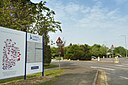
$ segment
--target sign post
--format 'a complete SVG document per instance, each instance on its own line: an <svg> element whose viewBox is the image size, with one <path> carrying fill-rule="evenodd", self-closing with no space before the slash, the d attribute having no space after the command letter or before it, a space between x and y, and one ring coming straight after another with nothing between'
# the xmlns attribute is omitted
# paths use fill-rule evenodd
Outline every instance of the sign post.
<svg viewBox="0 0 128 85"><path fill-rule="evenodd" d="M63 44L63 42L59 36L56 42L58 47L59 60L59 70L60 68L60 62L61 56L60 58L61 54L61 48Z"/></svg>
<svg viewBox="0 0 128 85"><path fill-rule="evenodd" d="M24 76L24 80L26 80L26 74L27 62L27 30L26 32L26 36L25 49L25 67Z"/></svg>
<svg viewBox="0 0 128 85"><path fill-rule="evenodd" d="M42 76L44 76L44 35L42 35Z"/></svg>

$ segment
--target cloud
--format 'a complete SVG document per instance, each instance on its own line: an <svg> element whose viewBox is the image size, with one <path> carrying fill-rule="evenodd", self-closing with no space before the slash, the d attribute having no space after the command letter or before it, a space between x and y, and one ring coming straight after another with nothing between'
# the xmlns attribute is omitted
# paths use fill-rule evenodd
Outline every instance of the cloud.
<svg viewBox="0 0 128 85"><path fill-rule="evenodd" d="M54 1L49 2L49 7L50 7L54 10L55 10L57 18L57 19L65 21L65 20L69 19L70 20L74 20L74 18L80 17L78 16L84 13L89 12L87 11L91 8L87 7L85 9L85 6L78 4L74 2L71 2L71 1L65 4L62 2L58 0L59 1L56 0L52 0ZM53 4L54 2L54 6ZM86 9L88 10L85 10Z"/></svg>
<svg viewBox="0 0 128 85"><path fill-rule="evenodd" d="M78 13L78 12L83 10L83 7L77 4L70 2L67 6L66 4L64 11L65 9L65 12L71 15L77 13Z"/></svg>
<svg viewBox="0 0 128 85"><path fill-rule="evenodd" d="M127 27L128 29L128 23L127 25L128 19L128 15L121 15L121 10L118 8L114 8L112 9L108 7L106 7L102 4L101 0L95 0L93 5L85 5L74 2L65 3L61 1L57 0L57 1L53 3L49 2L53 5L50 5L55 12L56 12L57 18L58 19L62 21L63 29L63 34L61 34L62 36L65 36L67 41L69 40L70 43L70 41L75 42L86 42L90 43L101 42L107 40L108 40L111 38L115 38L115 36L118 36L122 34L127 34L128 32ZM59 34L55 36L59 36ZM74 39L76 38L77 40ZM71 37L72 36L74 37Z"/></svg>
<svg viewBox="0 0 128 85"><path fill-rule="evenodd" d="M38 3L43 0L31 0L31 2L36 3Z"/></svg>
<svg viewBox="0 0 128 85"><path fill-rule="evenodd" d="M97 2L93 7L89 7L91 8L83 15L87 15L82 18L83 19L78 20L78 22L77 26L81 27L82 28L97 29L116 29L123 28L123 29L128 26L127 21L128 23L128 16L123 16L119 15L120 12L118 8L114 9L115 10L110 10L106 8L102 7L101 1L99 5L99 0L97 5Z"/></svg>
<svg viewBox="0 0 128 85"><path fill-rule="evenodd" d="M114 28L118 27L123 28L121 27L122 25L127 26L128 18L128 16L122 16L121 17L120 12L118 8L116 8L113 10L112 10L109 8L107 8L103 7L101 0L95 0L95 4L91 6L82 5L77 3L71 2L64 4L60 1L52 0L55 1L50 3L54 4L53 3L55 4L52 6L53 10L55 10L58 19L62 19L60 20L65 21L67 20L69 24L70 22L71 24L70 20L71 21L77 22L77 24L73 26L78 26L84 28L84 26L90 28L88 27L95 28ZM115 0L116 2L121 3L128 1L128 0ZM67 23L67 22L61 22L63 23Z"/></svg>
<svg viewBox="0 0 128 85"><path fill-rule="evenodd" d="M128 2L128 0L113 0L115 1L117 5L121 5L127 2Z"/></svg>

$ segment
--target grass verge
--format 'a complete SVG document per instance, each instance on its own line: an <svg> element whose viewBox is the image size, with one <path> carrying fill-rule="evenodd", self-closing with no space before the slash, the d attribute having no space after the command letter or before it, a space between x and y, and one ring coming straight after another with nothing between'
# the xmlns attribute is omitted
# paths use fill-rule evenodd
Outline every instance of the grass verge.
<svg viewBox="0 0 128 85"><path fill-rule="evenodd" d="M52 85L52 80L47 81L42 83L34 84L37 85Z"/></svg>
<svg viewBox="0 0 128 85"><path fill-rule="evenodd" d="M49 76L52 77L52 80L47 80L49 81L41 82L33 85L52 85L52 81L56 79L55 77L62 75L64 71L63 69L57 69L59 70L55 70L53 71L51 70L46 72L45 75L45 76Z"/></svg>
<svg viewBox="0 0 128 85"><path fill-rule="evenodd" d="M14 82L24 82L25 81L23 76L20 76L20 77L13 77L14 78L2 79L2 80L0 80L0 84L6 84L6 85L10 85L10 83L14 83ZM45 74L45 76L51 77L50 78L52 78L61 75L63 73L63 69L49 70L48 71L45 71L44 75ZM38 77L41 77L41 72L40 73L35 73L35 74L27 75L27 81L31 80L33 78L33 79L37 79L38 82ZM55 67L58 67L54 65L50 65L50 66L45 66L45 68L54 68ZM43 77L42 77L43 80ZM37 83L39 83L37 82ZM40 79L41 80L41 79ZM47 83L47 82L46 82ZM46 85L47 85L47 84Z"/></svg>
<svg viewBox="0 0 128 85"><path fill-rule="evenodd" d="M58 67L58 65L49 64L51 65L47 64L45 64L44 67L44 69L46 69Z"/></svg>

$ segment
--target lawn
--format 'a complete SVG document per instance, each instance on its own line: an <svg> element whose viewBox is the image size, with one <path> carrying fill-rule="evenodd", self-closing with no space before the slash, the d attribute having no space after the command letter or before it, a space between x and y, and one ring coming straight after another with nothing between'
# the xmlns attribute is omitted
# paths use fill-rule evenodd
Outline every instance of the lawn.
<svg viewBox="0 0 128 85"><path fill-rule="evenodd" d="M50 82L51 84L51 79L57 76L59 76L63 74L63 69L56 69L54 70L49 70L44 72L44 75L46 76L42 77L41 75L41 71L40 73L30 74L32 75L27 75L27 81L26 79L25 81L23 76L11 78L0 80L0 84L12 85L16 85L19 84L20 85L21 82L22 84L23 85L31 85L30 82L33 84L37 85L41 85L43 82L43 85L51 85ZM52 65L48 66L45 66L45 70L47 68L54 68L58 66Z"/></svg>

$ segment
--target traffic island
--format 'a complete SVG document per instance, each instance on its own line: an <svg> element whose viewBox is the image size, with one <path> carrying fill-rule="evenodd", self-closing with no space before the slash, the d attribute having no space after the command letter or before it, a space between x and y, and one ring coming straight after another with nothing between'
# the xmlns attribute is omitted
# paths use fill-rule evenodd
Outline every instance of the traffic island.
<svg viewBox="0 0 128 85"><path fill-rule="evenodd" d="M100 70L99 69L98 74L96 82L96 85L108 85L108 82L106 74L104 70Z"/></svg>

